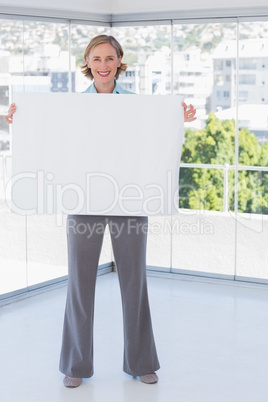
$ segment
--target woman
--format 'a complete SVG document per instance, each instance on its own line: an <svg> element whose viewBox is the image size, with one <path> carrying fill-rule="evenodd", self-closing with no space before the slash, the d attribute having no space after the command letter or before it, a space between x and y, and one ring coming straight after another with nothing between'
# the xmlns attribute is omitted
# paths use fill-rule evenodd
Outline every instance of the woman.
<svg viewBox="0 0 268 402"><path fill-rule="evenodd" d="M93 376L93 329L94 299L97 271L105 227L109 226L122 297L124 329L124 357L123 370L130 375L139 377L142 382L152 384L158 382L158 377L155 372L160 368L156 350L152 327L148 297L146 275L146 250L148 217L74 215L69 215L67 219L68 261L69 277L60 362L60 371L65 374L64 383L65 387L76 387L80 385L83 379ZM105 35L97 35L87 46L84 56L85 64L82 68L83 75L95 81L84 92L89 93L132 94L118 85L117 80L120 74L126 71L127 65L122 63L123 53L122 47L114 37ZM195 110L192 105L187 111L187 105L183 103L185 121L195 121ZM11 123L17 106L11 104L6 120ZM75 230L82 225L89 230Z"/></svg>

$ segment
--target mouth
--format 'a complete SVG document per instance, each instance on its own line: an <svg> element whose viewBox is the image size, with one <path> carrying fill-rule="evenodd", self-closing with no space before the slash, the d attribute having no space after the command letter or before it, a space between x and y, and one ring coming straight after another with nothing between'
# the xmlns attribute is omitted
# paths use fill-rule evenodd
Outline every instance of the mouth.
<svg viewBox="0 0 268 402"><path fill-rule="evenodd" d="M101 77L107 77L110 73L110 71L100 72L99 70L98 73Z"/></svg>

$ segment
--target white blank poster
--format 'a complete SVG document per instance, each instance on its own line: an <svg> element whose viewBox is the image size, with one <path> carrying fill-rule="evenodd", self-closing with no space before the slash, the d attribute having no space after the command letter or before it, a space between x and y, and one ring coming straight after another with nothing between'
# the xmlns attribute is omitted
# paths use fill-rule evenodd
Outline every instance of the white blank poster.
<svg viewBox="0 0 268 402"><path fill-rule="evenodd" d="M171 215L177 210L178 173L183 133L183 117L182 96L123 95L117 96L110 94L35 94L16 94L15 102L17 106L13 124L13 164L11 188L12 200L12 210L17 213L26 214L50 214L57 213L107 215Z"/></svg>

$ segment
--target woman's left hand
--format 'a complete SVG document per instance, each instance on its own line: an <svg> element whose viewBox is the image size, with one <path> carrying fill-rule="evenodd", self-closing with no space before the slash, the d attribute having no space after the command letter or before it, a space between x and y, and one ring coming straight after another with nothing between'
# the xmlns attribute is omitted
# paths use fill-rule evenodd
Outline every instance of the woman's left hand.
<svg viewBox="0 0 268 402"><path fill-rule="evenodd" d="M188 110L188 105L187 107L186 103L182 102L182 105L184 109L184 122L191 122L195 120L196 120L195 113L196 115L196 108L195 110L193 106L191 103Z"/></svg>

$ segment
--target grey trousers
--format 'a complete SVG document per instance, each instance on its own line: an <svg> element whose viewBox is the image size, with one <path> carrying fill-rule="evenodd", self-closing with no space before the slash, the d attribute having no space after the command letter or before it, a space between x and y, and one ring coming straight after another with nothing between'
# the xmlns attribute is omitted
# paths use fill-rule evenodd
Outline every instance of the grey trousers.
<svg viewBox="0 0 268 402"><path fill-rule="evenodd" d="M95 288L98 264L106 225L109 225L112 243L119 280L123 310L124 334L124 353L123 370L130 375L136 376L148 374L160 368L156 350L152 327L147 288L146 271L146 250L148 217L135 217L68 215L67 222L68 257L69 276L65 315L64 320L62 346L60 360L60 371L66 375L72 377L87 378L93 376L93 327Z"/></svg>

